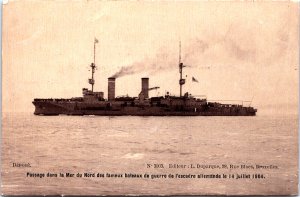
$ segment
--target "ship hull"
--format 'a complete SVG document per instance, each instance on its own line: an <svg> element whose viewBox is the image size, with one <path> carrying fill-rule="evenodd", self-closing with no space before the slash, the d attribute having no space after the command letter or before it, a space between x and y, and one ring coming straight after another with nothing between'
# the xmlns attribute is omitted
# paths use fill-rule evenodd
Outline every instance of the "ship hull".
<svg viewBox="0 0 300 197"><path fill-rule="evenodd" d="M167 107L147 106L120 106L116 107L109 105L106 103L95 103L89 104L74 102L64 102L60 103L56 102L33 102L35 108L34 115L44 115L48 116L55 115L75 115L80 116L87 115L110 116L256 116L256 110L251 107L211 107L203 106L198 108L192 109L191 108L187 109L175 109Z"/></svg>

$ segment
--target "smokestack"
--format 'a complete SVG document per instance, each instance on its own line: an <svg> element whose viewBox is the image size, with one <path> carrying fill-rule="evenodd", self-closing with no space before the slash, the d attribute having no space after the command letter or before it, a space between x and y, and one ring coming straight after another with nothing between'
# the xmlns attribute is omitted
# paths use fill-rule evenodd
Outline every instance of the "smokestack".
<svg viewBox="0 0 300 197"><path fill-rule="evenodd" d="M109 77L111 78L108 78L108 100L110 101L115 99L115 80L117 80L113 77Z"/></svg>
<svg viewBox="0 0 300 197"><path fill-rule="evenodd" d="M149 78L141 78L141 82L142 82L141 86L143 94L144 94L145 98L149 98L149 93L148 95L149 89Z"/></svg>

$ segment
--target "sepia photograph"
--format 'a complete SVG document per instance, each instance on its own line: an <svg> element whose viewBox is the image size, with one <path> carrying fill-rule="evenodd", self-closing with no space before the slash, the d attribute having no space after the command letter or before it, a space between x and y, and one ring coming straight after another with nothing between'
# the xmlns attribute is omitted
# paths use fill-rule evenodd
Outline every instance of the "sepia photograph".
<svg viewBox="0 0 300 197"><path fill-rule="evenodd" d="M1 156L1 195L298 195L298 189L299 29L299 3L290 1L143 1L51 0L47 1L37 0L26 1L12 0L2 2L2 111Z"/></svg>

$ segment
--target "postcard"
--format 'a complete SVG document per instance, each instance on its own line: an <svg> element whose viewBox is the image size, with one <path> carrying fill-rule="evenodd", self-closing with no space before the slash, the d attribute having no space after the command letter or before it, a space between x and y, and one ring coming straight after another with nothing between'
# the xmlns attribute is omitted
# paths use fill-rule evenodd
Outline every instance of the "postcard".
<svg viewBox="0 0 300 197"><path fill-rule="evenodd" d="M277 2L265 1L258 2L248 1L96 1L91 0L69 1L14 0L2 2L2 119L1 152L1 195L294 195L298 194L298 144L299 56L299 3L290 1Z"/></svg>

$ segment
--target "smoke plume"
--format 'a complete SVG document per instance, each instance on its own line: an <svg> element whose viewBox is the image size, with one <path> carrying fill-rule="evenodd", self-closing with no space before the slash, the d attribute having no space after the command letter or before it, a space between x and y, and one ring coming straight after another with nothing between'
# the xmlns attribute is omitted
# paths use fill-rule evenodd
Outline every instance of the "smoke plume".
<svg viewBox="0 0 300 197"><path fill-rule="evenodd" d="M205 33L198 37L191 39L187 42L182 42L182 62L188 62L188 65L199 68L208 63L211 64L226 64L230 60L235 64L239 64L245 62L269 64L275 61L281 56L273 54L283 54L283 50L287 48L286 45L288 38L284 32L278 35L279 39L277 43L278 47L275 47L274 51L269 52L265 52L263 43L267 41L261 40L260 36L255 34L249 29L236 24L233 24L228 27L227 32L223 33ZM121 69L112 76L116 78L128 75L135 74L147 71L150 75L162 71L178 69L178 50L169 50L164 48L152 58L147 58L143 60L121 68ZM266 59L271 59L268 63Z"/></svg>
<svg viewBox="0 0 300 197"><path fill-rule="evenodd" d="M140 73L146 71L150 73L148 74L154 74L160 71L166 70L169 69L177 69L178 63L177 57L174 53L174 56L166 51L161 51L160 53L156 54L154 58L146 58L142 61L136 62L128 66L121 67L121 69L115 73L112 77L117 78L122 77L128 75Z"/></svg>

